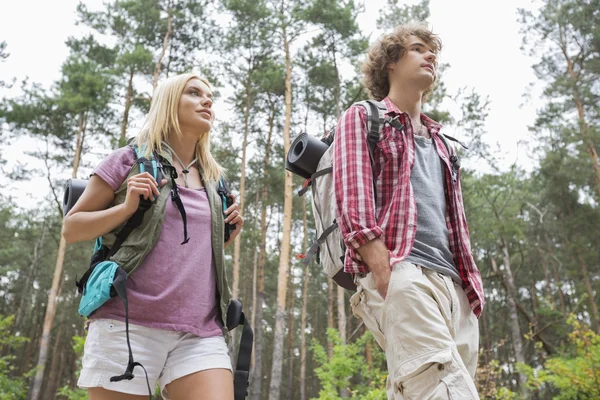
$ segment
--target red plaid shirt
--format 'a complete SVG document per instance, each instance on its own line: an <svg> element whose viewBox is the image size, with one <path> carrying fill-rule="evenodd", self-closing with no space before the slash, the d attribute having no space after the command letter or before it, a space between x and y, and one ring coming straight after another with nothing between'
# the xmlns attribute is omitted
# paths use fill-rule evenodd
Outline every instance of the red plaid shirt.
<svg viewBox="0 0 600 400"><path fill-rule="evenodd" d="M408 256L412 249L417 228L417 209L410 177L415 158L414 132L408 115L400 111L387 97L384 101L388 111L385 116L398 117L405 128L401 133L387 123L381 132L380 141L374 151L375 171L373 175L367 143L367 113L363 106L352 106L342 116L337 126L333 146L334 155L333 172L337 209L337 219L346 245L345 272L362 274L370 271L361 259L356 249L374 239L381 237L390 252L390 266L400 262ZM450 156L438 133L442 126L421 113L422 121L427 127L435 143L438 154L445 165L446 223L448 228L450 247L473 312L479 317L484 304L483 286L481 276L472 256L469 233L463 204L459 170L457 182L452 181ZM373 183L374 175L378 200L374 201Z"/></svg>

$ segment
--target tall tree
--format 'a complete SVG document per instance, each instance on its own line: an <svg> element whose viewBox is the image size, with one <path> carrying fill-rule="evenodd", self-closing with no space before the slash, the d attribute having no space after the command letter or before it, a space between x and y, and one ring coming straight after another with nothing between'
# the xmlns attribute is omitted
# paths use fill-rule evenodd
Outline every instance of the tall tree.
<svg viewBox="0 0 600 400"><path fill-rule="evenodd" d="M544 95L548 102L546 107L542 110L535 129L541 133L548 130L558 132L567 145L572 144L582 156L587 153L590 166L588 176L588 184L596 194L596 201L600 201L600 159L598 155L600 144L600 131L599 127L600 115L597 105L600 100L600 89L597 84L600 74L599 62L600 58L600 30L593 28L598 21L597 11L600 3L596 0L582 2L573 0L545 0L536 12L520 9L523 37L523 48L528 49L532 55L542 55L542 60L533 67L537 77L547 83Z"/></svg>
<svg viewBox="0 0 600 400"><path fill-rule="evenodd" d="M283 342L285 331L287 280L290 260L290 245L292 221L292 198L293 194L292 179L292 174L286 170L285 175L282 237L279 258L277 296L277 307L275 317L275 325L269 399L276 400L280 399L283 353ZM292 94L292 54L291 45L303 30L305 25L302 15L305 5L305 1L298 1L291 5L285 0L279 0L270 4L276 10L278 22L277 29L282 41L284 55L285 75L285 114L283 134L283 155L287 154L291 144Z"/></svg>
<svg viewBox="0 0 600 400"><path fill-rule="evenodd" d="M80 40L70 39L66 42L72 53L62 66L62 79L56 84L54 97L49 97L42 93L28 91L22 99L9 102L9 108L5 115L6 121L15 128L30 134L55 135L59 145L67 147L75 140L72 158L72 178L77 178L86 132L91 129L95 134L99 125L110 121L112 112L107 107L113 96L113 86L111 70L116 54L109 49L97 43L91 35ZM43 380L50 342L50 336L56 313L58 297L61 287L63 268L66 250L66 243L61 236L60 240L52 284L48 297L39 350L36 373L32 385L31 398L35 400L40 398Z"/></svg>
<svg viewBox="0 0 600 400"><path fill-rule="evenodd" d="M257 106L266 120L266 138L259 137L258 141L264 143L262 154L261 172L259 176L260 198L260 237L259 254L257 268L257 283L255 321L255 361L250 390L250 399L255 400L261 399L263 376L263 354L265 350L263 336L263 322L265 298L265 267L267 262L268 252L267 243L268 239L268 206L273 203L272 196L276 194L272 188L273 183L279 184L279 180L275 179L278 171L272 170L277 164L273 162L274 155L275 131L279 128L278 119L281 115L280 111L285 90L285 83L284 66L273 60L262 62L260 71L257 71L257 95L259 102Z"/></svg>
<svg viewBox="0 0 600 400"><path fill-rule="evenodd" d="M238 87L238 91L232 101L236 108L243 110L242 152L240 166L239 191L238 201L241 215L245 210L247 153L251 122L251 112L256 94L256 75L261 63L265 61L272 50L272 42L268 40L271 15L264 1L251 1L227 0L222 3L233 16L222 50L224 58L232 59L227 63L226 72L231 83ZM241 238L239 235L234 242L233 265L233 278L232 289L234 299L239 296L240 281L239 277L241 244Z"/></svg>

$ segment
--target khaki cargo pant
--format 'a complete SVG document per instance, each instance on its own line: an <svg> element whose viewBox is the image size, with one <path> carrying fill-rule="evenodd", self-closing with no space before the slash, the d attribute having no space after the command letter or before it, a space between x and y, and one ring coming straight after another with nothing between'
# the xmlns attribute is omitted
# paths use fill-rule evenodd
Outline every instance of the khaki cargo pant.
<svg viewBox="0 0 600 400"><path fill-rule="evenodd" d="M353 313L365 323L386 355L388 370L386 389L388 399L401 399L436 400L441 399L464 400L479 399L474 382L478 353L479 336L478 321L471 309L464 291L447 276L407 262L397 263L393 268L385 301L377 292L371 272L362 278L356 278L358 289L350 300Z"/></svg>

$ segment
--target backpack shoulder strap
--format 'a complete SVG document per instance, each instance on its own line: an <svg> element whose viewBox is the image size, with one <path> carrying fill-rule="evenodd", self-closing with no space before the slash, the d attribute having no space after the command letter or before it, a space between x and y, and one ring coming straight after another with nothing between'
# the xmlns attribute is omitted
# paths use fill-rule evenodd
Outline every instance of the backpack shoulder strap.
<svg viewBox="0 0 600 400"><path fill-rule="evenodd" d="M162 176L161 167L158 155L153 152L148 159L145 156L145 149L138 146L139 145L130 144L129 146L133 149L136 155L135 163L139 164L141 173L148 171L155 179L158 183L162 180Z"/></svg>
<svg viewBox="0 0 600 400"><path fill-rule="evenodd" d="M451 165L452 175L452 180L456 182L458 178L458 170L461 164L459 159L454 148L449 144L448 140L455 142L461 145L463 148L468 149L468 148L465 144L449 135L442 134L438 134L438 135L444 144L448 153L449 159Z"/></svg>
<svg viewBox="0 0 600 400"><path fill-rule="evenodd" d="M151 207L154 202L149 199L145 199L141 198L137 210L126 222L123 228L117 233L115 241L108 254L106 257L107 260L116 253L132 231L141 225L142 223L145 212ZM137 145L130 144L129 146L135 151L136 157L135 163L139 164L141 174L142 173L148 171L160 185L163 175L162 176L161 166L156 155L157 154L152 154L149 159L144 156L144 149L140 149Z"/></svg>
<svg viewBox="0 0 600 400"><path fill-rule="evenodd" d="M365 108L367 115L367 126L368 132L367 141L373 177L373 190L375 202L376 202L377 198L375 179L375 167L374 150L380 140L381 132L385 124L385 113L387 112L387 108L384 103L373 100L364 100L355 104Z"/></svg>
<svg viewBox="0 0 600 400"><path fill-rule="evenodd" d="M234 199L231 191L229 187L229 184L225 177L221 176L218 181L217 191L222 201L222 207L224 218L225 216L225 211L234 203ZM224 237L225 242L229 241L230 236L235 227L236 226L225 222Z"/></svg>

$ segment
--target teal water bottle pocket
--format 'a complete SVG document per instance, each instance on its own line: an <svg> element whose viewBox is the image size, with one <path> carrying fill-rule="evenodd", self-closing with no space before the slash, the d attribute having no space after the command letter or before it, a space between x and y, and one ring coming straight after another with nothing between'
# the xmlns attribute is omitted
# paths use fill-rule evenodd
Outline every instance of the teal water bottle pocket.
<svg viewBox="0 0 600 400"><path fill-rule="evenodd" d="M99 263L95 266L86 283L81 300L79 305L78 312L81 316L88 317L108 300L111 298L111 290L115 275L119 266L115 262L109 261L104 261Z"/></svg>

